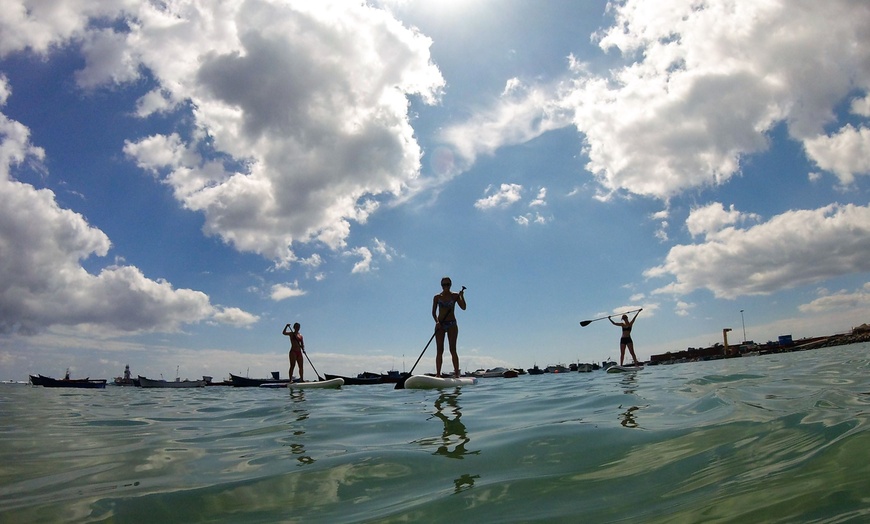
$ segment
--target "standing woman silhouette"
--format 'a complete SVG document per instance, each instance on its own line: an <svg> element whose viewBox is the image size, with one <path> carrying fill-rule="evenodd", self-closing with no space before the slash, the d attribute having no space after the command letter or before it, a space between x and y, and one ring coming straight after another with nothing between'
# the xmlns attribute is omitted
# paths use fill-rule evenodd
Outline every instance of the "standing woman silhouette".
<svg viewBox="0 0 870 524"><path fill-rule="evenodd" d="M452 283L449 277L444 277L441 281L442 292L433 296L432 311L432 316L436 323L435 327L436 349L436 376L441 376L445 334L447 337L454 370L453 376L458 378L460 374L459 359L456 348L458 336L458 325L455 315L455 308L457 304L462 310L466 310L466 302L464 296L464 286L459 293L452 293L451 288Z"/></svg>
<svg viewBox="0 0 870 524"><path fill-rule="evenodd" d="M640 365L640 364L635 354L633 343L631 336L631 331L634 323L638 315L642 309L639 309L635 314L633 318L629 322L627 314L622 315L622 322L618 323L612 320L611 316L608 316L608 320L613 324L622 328L622 335L620 341L620 366L622 366L624 362L625 350L628 349L633 360L635 366Z"/></svg>

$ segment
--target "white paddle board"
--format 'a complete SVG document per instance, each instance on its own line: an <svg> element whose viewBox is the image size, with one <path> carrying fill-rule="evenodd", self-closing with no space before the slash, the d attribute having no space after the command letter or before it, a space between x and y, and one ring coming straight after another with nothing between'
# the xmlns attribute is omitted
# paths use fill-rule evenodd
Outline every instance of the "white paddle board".
<svg viewBox="0 0 870 524"><path fill-rule="evenodd" d="M638 366L633 365L625 366L614 365L607 369L607 373L619 373L639 371L645 368L641 365L636 365Z"/></svg>
<svg viewBox="0 0 870 524"><path fill-rule="evenodd" d="M478 379L474 377L446 378L424 375L414 375L406 379L404 385L406 389L427 389L444 388L477 384Z"/></svg>
<svg viewBox="0 0 870 524"><path fill-rule="evenodd" d="M260 387L275 388L309 389L318 388L339 388L344 384L344 380L341 378L334 378L334 379L319 381L305 382L277 383L268 383L260 385Z"/></svg>

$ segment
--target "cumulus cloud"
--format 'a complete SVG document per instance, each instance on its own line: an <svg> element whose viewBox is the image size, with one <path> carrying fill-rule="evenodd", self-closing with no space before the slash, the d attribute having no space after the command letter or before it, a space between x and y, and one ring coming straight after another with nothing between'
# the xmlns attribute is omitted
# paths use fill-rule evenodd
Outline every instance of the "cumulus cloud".
<svg viewBox="0 0 870 524"><path fill-rule="evenodd" d="M848 124L832 135L823 135L805 141L805 148L809 157L822 169L833 173L840 181L844 185L852 184L856 175L870 175L870 129L864 127L856 128Z"/></svg>
<svg viewBox="0 0 870 524"><path fill-rule="evenodd" d="M614 25L594 35L603 51L619 53L625 64L611 69L606 75L597 74L573 56L563 82L519 87L520 82L513 78L501 99L487 110L444 131L443 135L470 163L479 154L490 153L502 146L524 142L556 127L573 124L581 134L589 170L601 184L603 200L617 191L666 199L692 188L723 183L739 172L743 157L767 150L770 130L784 123L793 139L809 144L808 153L824 169L831 170L844 181L867 170L866 135L835 122L835 108L854 93L870 91L870 42L866 27L870 26L870 4L845 0L822 2L756 2L668 0L653 2L631 0L613 4ZM853 112L862 115L867 101L853 101ZM830 127L841 129L829 137L819 136Z"/></svg>
<svg viewBox="0 0 870 524"><path fill-rule="evenodd" d="M487 196L476 201L474 207L482 210L486 210L496 208L505 208L521 200L523 187L518 184L511 184L503 183L496 190L492 185L488 186L484 192Z"/></svg>
<svg viewBox="0 0 870 524"><path fill-rule="evenodd" d="M45 152L29 143L29 129L0 113L0 333L32 334L51 327L72 326L85 330L97 327L109 332L179 331L184 324L208 321L244 326L257 322L257 317L238 309L212 305L206 293L188 289L176 289L168 281L148 279L137 267L113 264L92 275L81 265L86 258L107 256L112 244L104 232L92 226L79 214L59 206L52 191L16 181L11 173L18 165L41 161ZM7 85L0 91L8 92Z"/></svg>
<svg viewBox="0 0 870 524"><path fill-rule="evenodd" d="M798 309L804 313L811 313L815 314L833 311L839 311L855 309L859 309L867 310L870 306L870 281L855 291L842 290L834 293L830 293L826 290L821 290L818 298L806 304L800 305Z"/></svg>
<svg viewBox="0 0 870 524"><path fill-rule="evenodd" d="M23 49L43 53L73 41L80 43L85 65L75 76L79 86L89 89L146 79L156 84L130 111L143 118L172 110L189 112L192 128L182 133L129 139L125 153L171 187L180 204L205 216L204 233L218 237L240 251L255 252L284 267L297 260L290 246L295 242L312 242L336 250L344 247L353 222L364 223L382 199L401 197L418 179L422 154L409 121L408 98L414 96L430 104L437 101L445 81L429 55L430 39L403 25L384 10L362 3L327 0L317 2L256 0L212 2L138 2L130 0L79 0L45 3L12 0L0 18L0 56Z"/></svg>
<svg viewBox="0 0 870 524"><path fill-rule="evenodd" d="M676 246L671 248L663 264L646 270L644 274L649 278L672 277L674 281L654 292L683 295L697 289L707 289L718 297L731 299L744 295L761 295L842 275L866 272L870 269L870 207L833 204L819 209L790 211L748 228L729 227L719 230L699 229L708 232L703 243Z"/></svg>
<svg viewBox="0 0 870 524"><path fill-rule="evenodd" d="M686 221L687 228L692 236L705 235L708 237L714 236L725 228L744 221L751 220L758 220L759 216L755 214L750 214L742 213L736 210L733 203L727 211L721 203L716 202L704 206L692 209Z"/></svg>
<svg viewBox="0 0 870 524"><path fill-rule="evenodd" d="M273 301L280 301L289 298L306 295L305 291L299 288L297 281L292 283L282 284L276 284L272 286L270 296Z"/></svg>

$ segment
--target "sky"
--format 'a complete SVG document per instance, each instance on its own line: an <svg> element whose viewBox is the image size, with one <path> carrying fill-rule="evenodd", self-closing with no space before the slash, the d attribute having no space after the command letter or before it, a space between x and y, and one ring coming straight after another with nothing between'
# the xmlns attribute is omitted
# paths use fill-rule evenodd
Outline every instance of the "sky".
<svg viewBox="0 0 870 524"><path fill-rule="evenodd" d="M434 372L432 300L444 275L466 289L467 310L457 312L462 370L618 360L620 330L604 320L582 327L579 322L642 307L632 334L639 357L715 344L730 327L729 342L841 333L870 320L870 5L864 0L662 0L658 1L386 0L382 1L202 0L8 0L0 17L0 379L26 380L28 374L109 378L131 371L152 378L288 374L286 323L301 322L307 350L306 375L398 371Z"/></svg>

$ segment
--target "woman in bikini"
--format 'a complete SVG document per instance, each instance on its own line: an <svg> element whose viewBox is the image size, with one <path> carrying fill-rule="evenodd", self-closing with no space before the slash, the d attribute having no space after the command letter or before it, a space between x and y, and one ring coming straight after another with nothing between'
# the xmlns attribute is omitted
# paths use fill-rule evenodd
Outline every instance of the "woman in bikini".
<svg viewBox="0 0 870 524"><path fill-rule="evenodd" d="M467 309L464 297L464 288L458 293L452 293L451 288L452 283L449 277L444 277L441 281L442 292L433 297L432 310L432 316L436 323L435 328L436 345L437 349L436 356L436 375L441 376L445 334L447 335L454 371L454 377L460 377L459 358L456 349L458 334L458 326L455 315L456 304L463 310Z"/></svg>
<svg viewBox="0 0 870 524"><path fill-rule="evenodd" d="M283 335L290 337L291 347L289 353L289 359L290 363L289 372L289 377L292 382L294 370L298 363L300 377L300 381L303 381L303 362L304 342L302 334L300 332L301 325L297 322L292 327L288 322L283 331Z"/></svg>
<svg viewBox="0 0 870 524"><path fill-rule="evenodd" d="M622 335L620 341L620 366L623 365L626 347L628 348L631 356L636 366L640 364L635 354L631 334L632 326L641 310L640 308L635 314L633 318L629 322L627 314L622 315L622 322L618 323L614 322L610 316L607 316L611 323L622 328Z"/></svg>

